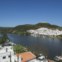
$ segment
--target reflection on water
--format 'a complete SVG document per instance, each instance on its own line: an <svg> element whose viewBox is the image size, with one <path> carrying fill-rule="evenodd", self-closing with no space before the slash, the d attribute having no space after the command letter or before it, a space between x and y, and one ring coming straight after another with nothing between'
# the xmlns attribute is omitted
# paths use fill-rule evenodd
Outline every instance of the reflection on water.
<svg viewBox="0 0 62 62"><path fill-rule="evenodd" d="M38 53L36 54L41 53L42 53L46 55L50 58L52 58L56 56L57 55L61 55L62 53L61 54L62 50L62 47L61 49L62 45L62 40L55 38L53 38L45 36L46 37L42 36L40 37L26 36L21 36L12 34L8 34L8 36L11 40L12 41L17 44L20 44L25 46L29 48L27 49L31 49L32 51Z"/></svg>

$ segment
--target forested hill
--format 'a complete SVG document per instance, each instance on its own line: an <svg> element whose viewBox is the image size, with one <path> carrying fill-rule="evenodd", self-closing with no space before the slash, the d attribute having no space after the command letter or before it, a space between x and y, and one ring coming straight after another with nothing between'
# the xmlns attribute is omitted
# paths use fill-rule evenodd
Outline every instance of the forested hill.
<svg viewBox="0 0 62 62"><path fill-rule="evenodd" d="M11 33L20 34L24 35L22 34L29 34L25 31L32 29L36 29L42 27L44 27L52 29L57 29L62 30L62 27L55 25L54 25L47 23L39 23L37 24L31 24L19 25L15 27L0 27L0 33Z"/></svg>

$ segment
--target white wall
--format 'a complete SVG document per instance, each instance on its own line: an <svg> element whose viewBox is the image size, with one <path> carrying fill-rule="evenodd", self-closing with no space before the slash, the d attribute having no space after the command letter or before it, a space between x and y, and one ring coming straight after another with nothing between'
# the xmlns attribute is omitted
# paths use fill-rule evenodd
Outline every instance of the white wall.
<svg viewBox="0 0 62 62"><path fill-rule="evenodd" d="M8 53L4 53L0 54L0 62L10 62L10 59L9 55L10 57L10 52L6 52ZM4 57L5 57L5 58L4 59Z"/></svg>
<svg viewBox="0 0 62 62"><path fill-rule="evenodd" d="M16 55L15 57L14 52L12 48L13 47L7 46L4 47L3 46L1 50L0 48L0 62L10 62L10 58L11 60L11 62L15 62L13 61L17 59L15 59ZM10 56L12 57L9 57Z"/></svg>

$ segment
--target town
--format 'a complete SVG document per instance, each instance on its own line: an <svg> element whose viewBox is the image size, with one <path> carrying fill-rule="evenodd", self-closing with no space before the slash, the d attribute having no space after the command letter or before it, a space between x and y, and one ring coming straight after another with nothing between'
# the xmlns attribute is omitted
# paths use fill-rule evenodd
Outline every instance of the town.
<svg viewBox="0 0 62 62"><path fill-rule="evenodd" d="M31 33L32 36L41 35L50 35L55 36L62 35L62 30L56 29L51 29L43 27L42 27L40 28L39 28L35 30L28 30L27 32Z"/></svg>
<svg viewBox="0 0 62 62"><path fill-rule="evenodd" d="M0 62L62 62L62 0L0 0Z"/></svg>
<svg viewBox="0 0 62 62"><path fill-rule="evenodd" d="M44 55L40 54L38 58L36 58L36 54L35 56L32 52L29 51L27 52L19 53L19 54L14 52L13 47L14 45L16 45L11 42L5 42L4 45L0 45L0 62L48 62L48 61Z"/></svg>

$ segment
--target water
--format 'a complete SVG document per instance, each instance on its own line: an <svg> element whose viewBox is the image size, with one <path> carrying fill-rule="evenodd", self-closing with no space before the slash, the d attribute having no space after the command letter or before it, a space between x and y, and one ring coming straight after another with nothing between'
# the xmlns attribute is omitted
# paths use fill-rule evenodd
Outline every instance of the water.
<svg viewBox="0 0 62 62"><path fill-rule="evenodd" d="M48 58L53 58L58 55L61 55L62 53L62 40L61 40L57 38L53 38L45 36L38 37L28 36L23 36L11 34L8 34L8 36L11 40L12 41L17 44L20 44L25 46L29 48L27 49L31 49L31 51L38 53L36 54L42 53L43 53L43 54L48 56Z"/></svg>

